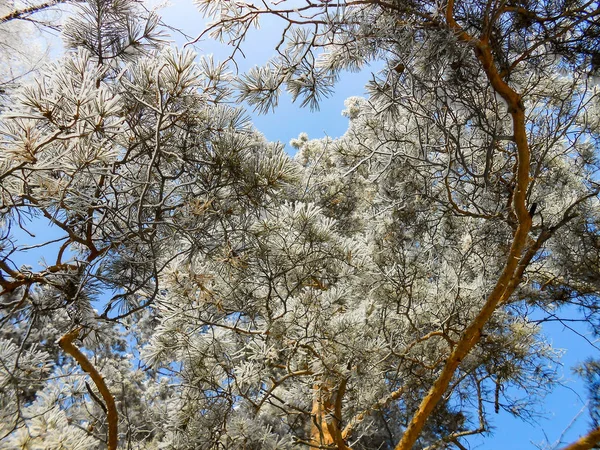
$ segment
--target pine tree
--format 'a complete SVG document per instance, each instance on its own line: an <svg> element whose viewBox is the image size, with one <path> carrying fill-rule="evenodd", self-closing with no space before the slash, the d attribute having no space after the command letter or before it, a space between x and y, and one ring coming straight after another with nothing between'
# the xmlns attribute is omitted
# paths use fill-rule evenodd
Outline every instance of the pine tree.
<svg viewBox="0 0 600 450"><path fill-rule="evenodd" d="M530 309L560 320L564 305L576 305L597 331L599 279L598 90L593 77L597 11L592 3L483 4L475 0L456 4L397 2L308 3L306 8L261 9L241 2L208 2L200 5L217 18L212 30L237 45L262 13L275 13L289 21L276 60L237 78L224 65L165 46L157 17L130 0L83 2L64 28L66 54L23 90L1 122L0 183L0 311L0 439L8 448L339 449L464 448L468 436L490 433L493 413L503 410L523 419L531 415L537 399L556 384L559 357L529 314ZM263 112L275 106L282 86L310 107L331 90L342 73L377 58L383 58L387 66L371 83L369 97L347 100L348 131L338 139L311 140L304 134L291 142L297 155L288 157L281 144L267 142L230 98L236 93ZM58 238L36 244L46 252L41 270L18 263L28 249L26 231L46 226L58 231ZM592 448L600 432L596 429L569 449ZM581 370L595 385L595 362Z"/></svg>
<svg viewBox="0 0 600 450"><path fill-rule="evenodd" d="M385 67L369 84L368 106L352 105L349 114L356 117L357 125L349 127L355 143L328 144L315 160L341 169L348 184L354 185L359 174L367 179L366 186L378 186L371 202L372 214L385 216L377 207L392 215L386 236L408 233L400 249L389 243L380 246L388 261L398 257L407 245L411 256L429 250L425 271L412 260L400 259L412 271L397 273L397 279L416 312L425 300L415 301L415 282L434 283L440 288L425 297L455 305L450 316L438 319L442 325L453 321L457 309L466 315L451 327L459 334L450 338L440 360L428 365L432 375L411 404L402 398L408 417L392 421L399 429L389 445L399 449L431 445L428 428L438 421L440 408L453 398L467 362L487 342L497 316L509 312L527 322L521 305L534 305L552 317L561 305L576 304L590 324L597 327L598 237L598 165L596 113L598 104L597 71L599 11L595 2L449 2L307 2L295 5L212 1L199 1L200 9L215 20L197 39L209 34L233 45L234 55L248 32L264 15L275 15L286 25L276 47L277 55L266 66L253 69L238 79L239 96L262 113L275 107L283 87L304 105L317 107L319 99L330 91L346 70L358 70L371 61L383 60ZM322 409L348 387L339 380L315 386L315 406ZM354 199L352 192L329 180L318 186L343 208ZM348 445L347 436L337 431L335 422L328 436L312 434L312 442L344 449ZM508 374L494 369L489 375L496 385L496 407ZM359 224L366 214L342 209L350 227ZM463 430L441 436L441 442L459 446ZM465 249L468 258L447 255L448 247ZM426 240L420 233L444 236L440 243ZM488 429L481 413L475 433ZM468 292L478 292L468 302L455 304ZM338 157L327 158L330 147L340 148ZM441 299L454 289L458 290L454 301ZM596 428L584 446L600 436ZM444 333L439 324L434 331Z"/></svg>
<svg viewBox="0 0 600 450"><path fill-rule="evenodd" d="M197 251L216 253L239 232L235 214L259 206L277 185L292 175L283 159L281 146L271 145L249 127L244 112L221 103L227 89L228 75L209 59L196 66L193 53L173 51L161 45L157 16L147 15L132 1L83 3L65 26L65 42L72 50L45 71L44 76L22 90L19 101L2 120L2 150L0 158L2 246L0 287L2 296L2 397L3 410L2 437L10 447L46 448L60 444L68 448L116 447L116 440L150 446L165 435L166 409L172 395L157 372L140 370L144 362L130 359L141 350L133 342L145 342L157 320L152 307L165 294L158 275L175 260L190 258ZM46 250L41 271L15 263L28 247L12 231L31 228L56 228L61 237L35 245ZM96 375L82 380L81 371ZM118 415L109 407L115 401Z"/></svg>
<svg viewBox="0 0 600 450"><path fill-rule="evenodd" d="M58 7L66 1L32 2L25 0L6 0L0 7L0 110L5 110L11 103L10 93L23 81L41 69L48 60L48 55L50 48L49 40L43 32L56 29Z"/></svg>

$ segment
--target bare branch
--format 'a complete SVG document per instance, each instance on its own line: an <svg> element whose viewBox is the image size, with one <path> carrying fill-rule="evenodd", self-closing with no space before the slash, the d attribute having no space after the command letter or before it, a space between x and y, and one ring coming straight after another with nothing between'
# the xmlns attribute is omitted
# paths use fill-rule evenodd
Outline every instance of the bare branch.
<svg viewBox="0 0 600 450"><path fill-rule="evenodd" d="M84 372L88 373L102 396L106 407L108 426L108 450L116 450L118 442L118 414L114 398L106 384L103 377L87 358L72 342L78 338L82 328L78 327L61 337L58 341L59 346L76 360Z"/></svg>

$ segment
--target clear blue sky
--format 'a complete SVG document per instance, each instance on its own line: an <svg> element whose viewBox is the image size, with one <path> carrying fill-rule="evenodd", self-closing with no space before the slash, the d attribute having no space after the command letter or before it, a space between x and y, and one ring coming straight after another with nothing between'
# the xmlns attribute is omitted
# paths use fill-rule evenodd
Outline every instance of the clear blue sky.
<svg viewBox="0 0 600 450"><path fill-rule="evenodd" d="M312 112L307 108L303 108L291 103L290 97L285 93L281 96L279 106L274 113L263 115L252 114L253 123L270 141L279 141L286 144L286 149L290 151L289 141L303 132L307 132L310 138L339 137L347 130L348 120L341 115L345 99L351 96L363 95L364 91L363 87L370 77L370 70L362 73L347 73L338 85L333 96L323 101L319 111ZM268 17L261 25L261 29L251 31L242 48L247 58L238 57L236 61L242 73L251 67L265 63L274 53L274 48L280 36L282 22ZM190 36L197 36L206 22L193 4L192 0L172 0L170 6L159 11L164 23L178 28ZM199 54L213 54L217 60L226 58L230 54L231 48L212 40L205 40L195 45L194 50ZM186 44L186 39L176 33L171 33L177 47Z"/></svg>

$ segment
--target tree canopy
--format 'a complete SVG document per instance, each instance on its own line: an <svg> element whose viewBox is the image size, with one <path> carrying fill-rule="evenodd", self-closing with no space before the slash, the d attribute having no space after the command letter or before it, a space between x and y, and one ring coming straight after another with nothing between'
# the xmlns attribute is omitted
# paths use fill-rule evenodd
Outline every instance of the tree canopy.
<svg viewBox="0 0 600 450"><path fill-rule="evenodd" d="M270 62L240 75L212 57L170 47L158 16L133 0L87 0L71 4L72 13L61 27L65 53L17 92L0 121L0 447L26 449L416 449L466 448L472 435L490 435L493 414L502 410L527 421L540 398L559 382L560 353L543 334L543 322L566 320L565 311L574 311L596 338L600 329L600 84L600 10L596 1L395 1L364 0L257 3L203 0L196 4L214 22L197 39L211 35L230 44L234 62L250 29L268 14L284 22ZM293 156L253 128L243 104L263 113L275 108L282 90L312 109L351 71L377 60L384 63L367 87L369 95L346 100L347 131L341 138L310 139L305 133L292 140ZM565 449L592 449L600 443L598 369L591 341L589 361L578 369L590 388L591 431ZM31 249L44 249L42 262L21 263Z"/></svg>

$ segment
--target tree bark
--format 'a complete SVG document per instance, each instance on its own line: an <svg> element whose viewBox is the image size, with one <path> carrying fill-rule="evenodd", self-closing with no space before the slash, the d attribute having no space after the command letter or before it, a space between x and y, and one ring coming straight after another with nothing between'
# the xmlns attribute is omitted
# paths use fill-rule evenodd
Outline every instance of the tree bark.
<svg viewBox="0 0 600 450"><path fill-rule="evenodd" d="M82 352L72 343L79 335L82 327L78 327L61 337L58 341L59 346L76 360L82 369L89 374L101 395L104 401L106 406L108 426L108 433L107 446L108 450L116 450L118 442L118 414L114 398L107 386L102 376Z"/></svg>
<svg viewBox="0 0 600 450"><path fill-rule="evenodd" d="M600 443L600 427L591 431L585 436L584 436L575 442L567 446L562 448L561 450L587 450L591 449L595 446Z"/></svg>
<svg viewBox="0 0 600 450"><path fill-rule="evenodd" d="M335 448L339 450L352 450L346 445L341 428L342 400L345 392L347 380L342 380L335 394L332 392L334 387L328 382L321 384L315 384L314 388L315 394L313 401L312 415L313 421L311 429L311 444L316 447Z"/></svg>

